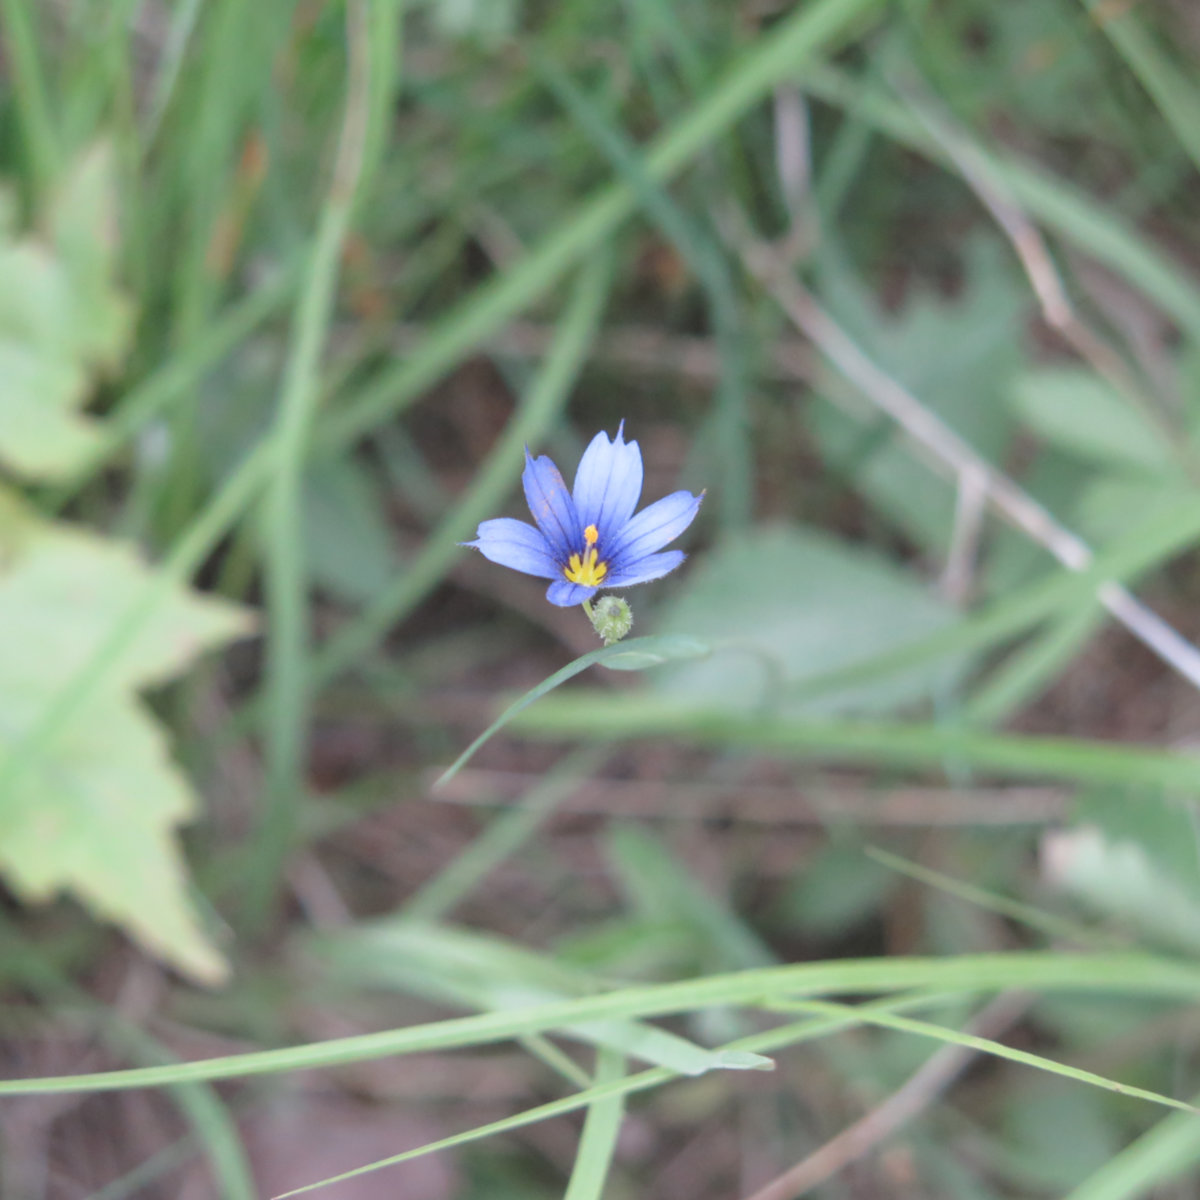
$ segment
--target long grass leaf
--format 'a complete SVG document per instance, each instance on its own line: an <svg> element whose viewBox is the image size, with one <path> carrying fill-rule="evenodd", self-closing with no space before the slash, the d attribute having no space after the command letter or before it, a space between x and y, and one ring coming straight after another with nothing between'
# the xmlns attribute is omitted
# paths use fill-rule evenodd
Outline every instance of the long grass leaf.
<svg viewBox="0 0 1200 1200"><path fill-rule="evenodd" d="M490 1045L532 1033L543 1033L588 1021L630 1017L646 1019L728 1005L760 1005L793 997L850 994L879 994L916 989L953 993L983 993L1012 989L1154 996L1194 1001L1200 994L1200 967L1150 955L1118 954L1015 953L817 962L765 968L628 989L510 1011L496 1012L276 1050L260 1051L168 1066L66 1076L0 1081L0 1096L118 1090L169 1085L183 1081L229 1079L332 1066L418 1052Z"/></svg>

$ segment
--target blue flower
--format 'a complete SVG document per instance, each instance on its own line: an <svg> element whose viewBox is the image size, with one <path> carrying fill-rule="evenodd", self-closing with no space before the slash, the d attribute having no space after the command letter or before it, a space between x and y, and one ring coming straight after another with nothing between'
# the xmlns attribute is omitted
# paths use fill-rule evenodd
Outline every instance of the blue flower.
<svg viewBox="0 0 1200 1200"><path fill-rule="evenodd" d="M546 596L552 604L567 607L588 601L600 588L617 589L660 578L681 564L686 556L679 550L659 552L691 525L704 496L678 490L633 515L642 490L643 466L638 442L624 442L622 422L613 441L602 431L595 436L579 463L572 492L568 490L561 473L548 456L532 457L527 449L522 481L527 502L537 527L508 517L481 522L475 541L463 544L475 547L491 561L531 575L552 580Z"/></svg>

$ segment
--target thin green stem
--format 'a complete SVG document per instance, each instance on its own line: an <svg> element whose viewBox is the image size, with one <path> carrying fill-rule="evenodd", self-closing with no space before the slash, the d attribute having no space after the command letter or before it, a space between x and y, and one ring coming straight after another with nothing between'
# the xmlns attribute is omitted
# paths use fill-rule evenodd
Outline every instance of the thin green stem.
<svg viewBox="0 0 1200 1200"><path fill-rule="evenodd" d="M16 86L17 109L35 202L44 196L52 185L61 165L60 148L49 101L49 93L39 57L34 23L37 6L24 0L2 0L3 27L5 34L6 59Z"/></svg>
<svg viewBox="0 0 1200 1200"><path fill-rule="evenodd" d="M246 908L253 927L260 928L268 917L291 845L299 797L304 787L309 697L307 582L301 510L304 465L319 398L319 364L331 319L340 261L360 176L369 110L369 29L365 4L358 2L347 5L348 77L346 107L331 187L323 211L307 279L297 305L294 334L282 388L273 447L273 477L267 499L268 542L265 559L269 629L266 664L267 723L266 728L267 796L258 831L258 862Z"/></svg>

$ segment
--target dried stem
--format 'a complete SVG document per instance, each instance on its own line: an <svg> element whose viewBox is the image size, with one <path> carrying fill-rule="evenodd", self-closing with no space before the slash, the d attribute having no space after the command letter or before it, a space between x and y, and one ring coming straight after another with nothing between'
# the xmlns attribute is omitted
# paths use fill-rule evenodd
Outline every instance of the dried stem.
<svg viewBox="0 0 1200 1200"><path fill-rule="evenodd" d="M817 1150L745 1200L793 1200L823 1183L876 1148L936 1101L969 1065L979 1051L967 1046L948 1044L941 1047L896 1091L883 1102ZM995 1039L1019 1020L1031 1002L1025 993L1009 992L997 997L982 1010L967 1029L974 1036Z"/></svg>
<svg viewBox="0 0 1200 1200"><path fill-rule="evenodd" d="M961 481L969 474L980 481L991 506L998 514L1048 550L1063 565L1078 572L1086 568L1093 558L1091 549L1015 483L986 460L908 390L874 363L828 314L771 247L753 238L743 213L732 209L723 223L725 238L735 247L745 265L797 327L868 400L893 419L934 464ZM1097 597L1104 608L1134 636L1193 685L1200 689L1200 652L1165 621L1117 583L1107 583L1098 588Z"/></svg>

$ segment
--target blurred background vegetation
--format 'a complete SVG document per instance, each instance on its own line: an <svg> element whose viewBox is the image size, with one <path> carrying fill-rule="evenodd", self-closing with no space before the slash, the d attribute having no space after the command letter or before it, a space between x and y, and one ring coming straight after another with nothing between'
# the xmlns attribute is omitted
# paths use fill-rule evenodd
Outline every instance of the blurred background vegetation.
<svg viewBox="0 0 1200 1200"><path fill-rule="evenodd" d="M1200 10L1185 0L622 0L1 0L0 38L0 1074L8 1081L162 1064L166 1089L0 1097L0 1195L17 1200L268 1196L465 1133L463 1145L330 1186L326 1195L434 1200L551 1198L1187 1197L1198 1194L1200 1123L1105 1083L1182 1101L1200 1090L1200 841L1196 833L1200 514ZM572 469L590 436L623 420L645 455L648 496L708 488L683 571L631 594L639 633L700 638L712 653L634 673L594 668L528 709L437 793L431 782L507 702L597 645L583 615L547 605L543 587L457 547L483 518L523 514L518 482L525 443ZM672 981L682 988L656 1032L622 1019L441 1046L434 1022ZM702 1047L753 1042L797 996L772 967L827 964L811 995L892 1002L880 1018L812 1007L772 1072L727 1070ZM283 1072L195 1083L168 1064L413 1027L415 1057L363 1052L276 1059ZM660 1073L627 1102L589 1092L577 1111L492 1131L510 1115L621 1079L648 1063ZM765 970L760 991L719 990L742 969Z"/></svg>

